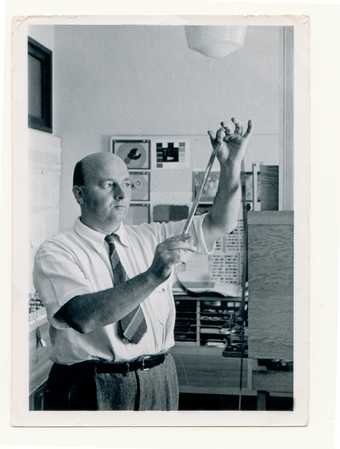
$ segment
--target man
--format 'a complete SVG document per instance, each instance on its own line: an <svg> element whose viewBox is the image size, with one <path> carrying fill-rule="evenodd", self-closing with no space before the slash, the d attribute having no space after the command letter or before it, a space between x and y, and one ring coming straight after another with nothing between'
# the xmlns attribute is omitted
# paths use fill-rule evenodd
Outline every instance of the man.
<svg viewBox="0 0 340 449"><path fill-rule="evenodd" d="M82 213L71 230L60 234L43 243L36 254L34 272L35 287L46 307L50 326L53 365L48 380L46 392L46 409L67 410L176 410L178 405L178 388L175 364L169 350L174 344L175 308L171 288L171 277L174 266L194 251L207 252L212 248L216 239L235 228L239 214L240 200L240 172L252 126L249 120L246 132L233 118L233 134L223 121L215 136L209 131L210 139L220 165L219 187L212 208L207 215L195 217L189 233L183 236L184 221L179 222L143 224L138 226L126 226L122 223L127 213L131 196L131 184L126 166L121 159L110 153L95 153L87 156L76 164L74 172L73 193Z"/></svg>

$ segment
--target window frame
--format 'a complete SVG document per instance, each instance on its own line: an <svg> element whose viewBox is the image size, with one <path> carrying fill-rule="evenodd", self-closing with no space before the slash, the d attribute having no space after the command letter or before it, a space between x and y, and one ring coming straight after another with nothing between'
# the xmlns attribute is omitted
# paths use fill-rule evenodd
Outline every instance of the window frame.
<svg viewBox="0 0 340 449"><path fill-rule="evenodd" d="M42 76L40 88L41 90L41 109L42 113L40 117L38 117L30 113L29 108L29 102L28 105L28 126L31 128L51 133L53 132L52 111L52 51L32 38L28 36L28 57L34 57L40 61L42 69ZM28 82L28 96L30 87L29 80L29 75L27 72Z"/></svg>

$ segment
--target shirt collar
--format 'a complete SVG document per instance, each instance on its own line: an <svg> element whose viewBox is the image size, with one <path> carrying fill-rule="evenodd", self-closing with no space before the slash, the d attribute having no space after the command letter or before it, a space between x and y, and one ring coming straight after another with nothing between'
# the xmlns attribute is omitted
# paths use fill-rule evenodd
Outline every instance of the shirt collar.
<svg viewBox="0 0 340 449"><path fill-rule="evenodd" d="M82 222L79 216L74 225L74 229L76 233L96 243L104 243L104 239L107 234L97 231L89 227ZM122 222L118 229L113 233L118 236L119 242L125 246L129 246L129 243L125 227Z"/></svg>
<svg viewBox="0 0 340 449"><path fill-rule="evenodd" d="M127 247L129 246L129 241L127 237L127 234L126 229L123 223L121 223L119 227L115 232L116 235L118 236L120 243Z"/></svg>

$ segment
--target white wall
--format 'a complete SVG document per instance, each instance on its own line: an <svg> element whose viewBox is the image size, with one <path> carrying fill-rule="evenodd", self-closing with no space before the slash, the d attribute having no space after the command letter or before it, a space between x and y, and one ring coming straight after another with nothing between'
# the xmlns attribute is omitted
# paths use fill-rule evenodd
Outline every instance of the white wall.
<svg viewBox="0 0 340 449"><path fill-rule="evenodd" d="M244 121L252 117L255 127L255 132L248 158L248 167L252 160L275 164L279 162L279 154L282 108L282 54L281 27L249 27L244 48L221 60L210 59L187 49L183 27L153 26L104 26L55 26L55 33L55 125L56 133L63 139L60 215L61 229L70 226L79 212L71 192L72 173L75 162L90 152L108 151L109 135L130 134L165 134L204 135L207 129L213 129L218 126L221 119L235 116Z"/></svg>
<svg viewBox="0 0 340 449"><path fill-rule="evenodd" d="M33 25L29 27L28 33L30 37L31 37L52 51L54 50L54 26L48 25Z"/></svg>
<svg viewBox="0 0 340 449"><path fill-rule="evenodd" d="M61 170L61 140L53 134L38 130L33 129L29 129L29 153L30 175L30 234L31 264L33 267L33 259L38 246L46 239L59 231L60 184ZM54 58L54 27L50 26L30 26L28 32L29 36L48 48L52 50ZM53 81L55 78L55 65L53 65Z"/></svg>
<svg viewBox="0 0 340 449"><path fill-rule="evenodd" d="M30 186L31 195L30 208L30 215L31 225L30 240L32 263L33 265L33 258L37 249L42 242L59 231L60 182L61 168L61 148L60 139L47 133L36 130L30 130L29 138Z"/></svg>

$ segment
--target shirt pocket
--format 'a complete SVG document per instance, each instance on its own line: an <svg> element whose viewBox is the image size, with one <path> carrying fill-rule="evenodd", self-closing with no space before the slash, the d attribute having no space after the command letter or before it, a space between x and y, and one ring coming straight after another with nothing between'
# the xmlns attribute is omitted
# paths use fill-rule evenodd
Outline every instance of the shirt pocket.
<svg viewBox="0 0 340 449"><path fill-rule="evenodd" d="M154 319L160 324L164 327L168 320L171 313L171 299L169 291L167 287L162 285L155 289L154 291L149 297L147 301L147 306L150 311L151 319Z"/></svg>

